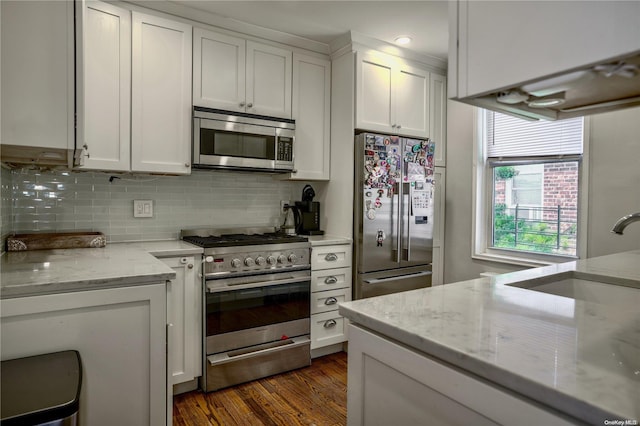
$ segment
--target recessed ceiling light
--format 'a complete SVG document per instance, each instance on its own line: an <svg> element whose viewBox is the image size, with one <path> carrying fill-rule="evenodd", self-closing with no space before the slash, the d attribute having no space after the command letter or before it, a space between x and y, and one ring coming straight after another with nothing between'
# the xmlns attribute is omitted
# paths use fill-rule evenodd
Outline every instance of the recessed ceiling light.
<svg viewBox="0 0 640 426"><path fill-rule="evenodd" d="M400 45L405 45L410 43L412 39L410 37L406 36L400 36L396 38L395 37L395 42Z"/></svg>

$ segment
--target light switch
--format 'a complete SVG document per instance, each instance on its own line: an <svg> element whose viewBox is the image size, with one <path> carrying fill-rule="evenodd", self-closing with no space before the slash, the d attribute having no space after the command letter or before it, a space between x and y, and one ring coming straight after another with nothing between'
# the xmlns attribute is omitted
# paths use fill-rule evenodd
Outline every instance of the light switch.
<svg viewBox="0 0 640 426"><path fill-rule="evenodd" d="M149 217L153 217L153 200L134 200L134 217L138 217L142 218Z"/></svg>

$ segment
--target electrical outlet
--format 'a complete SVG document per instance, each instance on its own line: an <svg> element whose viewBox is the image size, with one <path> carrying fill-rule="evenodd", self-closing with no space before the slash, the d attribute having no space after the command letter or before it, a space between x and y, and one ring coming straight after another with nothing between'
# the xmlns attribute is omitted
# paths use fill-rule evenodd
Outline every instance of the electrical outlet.
<svg viewBox="0 0 640 426"><path fill-rule="evenodd" d="M288 200L282 200L280 201L281 211L284 212L286 211L285 206L289 205L290 203L290 201Z"/></svg>
<svg viewBox="0 0 640 426"><path fill-rule="evenodd" d="M143 217L141 218L145 218L153 217L153 200L134 200L134 217L138 218Z"/></svg>

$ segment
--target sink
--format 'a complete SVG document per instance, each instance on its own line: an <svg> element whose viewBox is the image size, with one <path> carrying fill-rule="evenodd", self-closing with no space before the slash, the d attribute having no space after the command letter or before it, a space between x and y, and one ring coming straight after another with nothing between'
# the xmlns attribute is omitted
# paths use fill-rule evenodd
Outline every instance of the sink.
<svg viewBox="0 0 640 426"><path fill-rule="evenodd" d="M640 282L629 280L622 280L608 277L577 273L572 271L561 273L531 280L509 283L507 285L531 290L600 304L635 307L640 306Z"/></svg>

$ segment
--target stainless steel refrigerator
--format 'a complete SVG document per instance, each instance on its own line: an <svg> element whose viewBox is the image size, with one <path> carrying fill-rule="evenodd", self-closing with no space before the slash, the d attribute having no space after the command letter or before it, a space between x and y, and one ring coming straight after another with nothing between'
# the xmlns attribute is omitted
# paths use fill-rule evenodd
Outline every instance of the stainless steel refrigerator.
<svg viewBox="0 0 640 426"><path fill-rule="evenodd" d="M355 154L356 166L354 200L354 280L355 284L354 297L358 299L430 286L431 282L434 211L434 142L430 141L367 133L362 133L355 136Z"/></svg>

